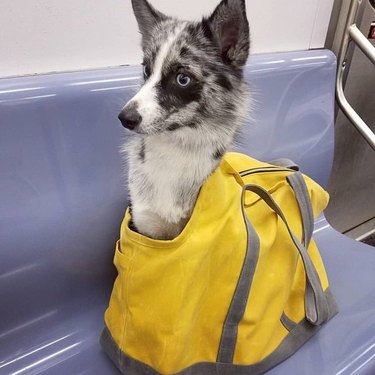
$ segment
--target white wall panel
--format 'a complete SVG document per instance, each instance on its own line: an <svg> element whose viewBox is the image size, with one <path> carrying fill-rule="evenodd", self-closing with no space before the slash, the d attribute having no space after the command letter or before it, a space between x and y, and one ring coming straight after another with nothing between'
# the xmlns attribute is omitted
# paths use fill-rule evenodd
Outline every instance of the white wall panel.
<svg viewBox="0 0 375 375"><path fill-rule="evenodd" d="M131 0L0 0L0 77L29 74L86 69L140 63L141 55L136 24L131 8ZM323 35L327 27L333 0L246 0L252 36L252 53L257 53L308 49L313 41L314 48L322 47L324 43ZM153 0L153 4L162 11L186 19L199 19L201 15L210 13L220 0ZM324 26L319 22L324 19Z"/></svg>
<svg viewBox="0 0 375 375"><path fill-rule="evenodd" d="M310 44L310 49L317 48L321 48L324 44L326 37L328 29L331 14L333 6L334 0L319 0L319 2L315 18L314 26L312 32Z"/></svg>

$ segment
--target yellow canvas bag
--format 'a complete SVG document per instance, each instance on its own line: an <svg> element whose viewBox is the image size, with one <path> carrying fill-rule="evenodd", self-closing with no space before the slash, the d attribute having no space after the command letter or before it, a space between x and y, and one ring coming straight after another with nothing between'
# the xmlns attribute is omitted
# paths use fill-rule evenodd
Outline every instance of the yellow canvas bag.
<svg viewBox="0 0 375 375"><path fill-rule="evenodd" d="M118 273L105 317L105 327L101 339L102 346L122 373L131 375L158 374L200 375L261 374L291 355L337 312L336 304L330 292L326 273L315 242L311 239L314 219L328 204L328 194L311 179L292 169L259 162L242 154L227 153L219 166L202 187L189 222L177 238L165 241L150 239L129 229L130 214L128 209L122 224L120 239L117 243L114 260Z"/></svg>

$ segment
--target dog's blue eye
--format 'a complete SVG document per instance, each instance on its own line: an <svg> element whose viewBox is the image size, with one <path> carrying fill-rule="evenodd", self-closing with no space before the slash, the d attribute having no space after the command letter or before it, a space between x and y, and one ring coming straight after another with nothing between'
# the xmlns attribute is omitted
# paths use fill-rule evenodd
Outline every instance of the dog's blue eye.
<svg viewBox="0 0 375 375"><path fill-rule="evenodd" d="M189 76L182 73L181 73L177 75L176 80L179 85L183 87L185 87L189 85L191 81L191 78Z"/></svg>

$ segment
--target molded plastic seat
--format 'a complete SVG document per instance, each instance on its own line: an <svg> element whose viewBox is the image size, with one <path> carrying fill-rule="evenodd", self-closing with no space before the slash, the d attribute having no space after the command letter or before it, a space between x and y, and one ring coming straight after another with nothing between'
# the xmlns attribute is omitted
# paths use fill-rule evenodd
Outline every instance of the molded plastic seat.
<svg viewBox="0 0 375 375"><path fill-rule="evenodd" d="M112 259L121 220L127 204L124 173L119 148L128 135L116 118L122 106L135 92L140 74L139 67L123 67L115 69L4 79L0 82L0 374L116 374L117 370L101 351L98 340L103 324L103 314L108 302L115 274ZM285 157L295 160L304 172L326 187L331 170L333 153L334 86L336 63L334 55L328 51L317 50L252 56L246 69L255 102L252 121L245 127L236 149L263 160ZM332 290L340 309L340 313L292 357L272 370L271 374L375 374L375 249L353 241L336 232L322 217L316 225L315 236L326 264Z"/></svg>

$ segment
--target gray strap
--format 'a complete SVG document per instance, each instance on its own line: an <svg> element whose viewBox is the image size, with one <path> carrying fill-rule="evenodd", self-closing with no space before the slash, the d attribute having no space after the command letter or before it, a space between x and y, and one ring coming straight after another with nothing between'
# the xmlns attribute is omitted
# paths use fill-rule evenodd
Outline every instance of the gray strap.
<svg viewBox="0 0 375 375"><path fill-rule="evenodd" d="M290 227L281 209L268 192L260 186L251 184L244 186L244 189L251 191L258 195L282 220L286 226L290 236L302 259L306 275L306 284L305 301L306 319L314 325L320 325L328 319L328 308L326 299L320 281L318 274L306 249L296 237Z"/></svg>
<svg viewBox="0 0 375 375"><path fill-rule="evenodd" d="M298 164L297 164L290 159L284 158L279 158L268 162L270 164L274 165L291 169L297 171L299 171L299 167Z"/></svg>
<svg viewBox="0 0 375 375"><path fill-rule="evenodd" d="M306 276L305 308L306 312L306 319L314 325L319 325L328 319L328 305L316 270L306 249L296 237L289 226L283 212L268 192L259 186L250 184L243 187L241 202L242 212L247 232L247 245L245 257L239 278L223 327L222 335L217 358L217 362L224 363L232 363L236 345L239 324L245 311L250 290L259 255L259 238L255 230L251 224L246 214L244 206L245 195L246 191L251 191L258 195L284 222L293 242L300 254L304 265ZM289 182L294 191L301 212L304 229L304 243L307 244L310 242L313 225L313 219L311 219L312 211L307 188L303 189L304 181L300 181L302 175L299 177L292 177Z"/></svg>
<svg viewBox="0 0 375 375"><path fill-rule="evenodd" d="M298 204L302 219L303 230L303 234L302 243L307 249L308 247L313 233L314 225L314 221L313 210L309 193L303 176L300 172L296 172L291 174L287 176L287 180L294 192Z"/></svg>
<svg viewBox="0 0 375 375"><path fill-rule="evenodd" d="M238 326L244 314L246 307L250 289L258 260L260 243L259 238L255 230L249 221L245 212L244 203L246 189L243 189L241 199L241 207L247 233L247 246L244 260L239 278L224 324L217 358L217 362L224 363L232 363L237 340Z"/></svg>

